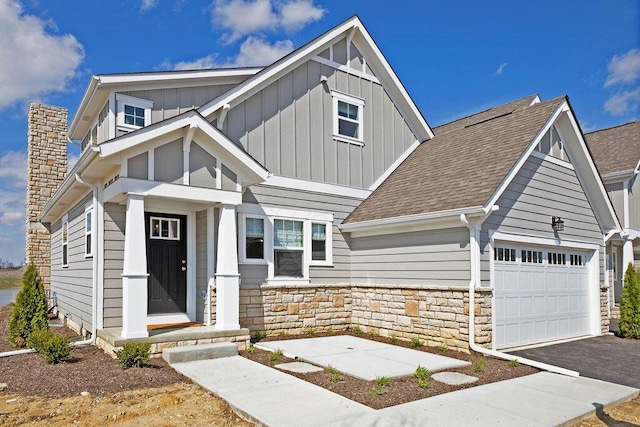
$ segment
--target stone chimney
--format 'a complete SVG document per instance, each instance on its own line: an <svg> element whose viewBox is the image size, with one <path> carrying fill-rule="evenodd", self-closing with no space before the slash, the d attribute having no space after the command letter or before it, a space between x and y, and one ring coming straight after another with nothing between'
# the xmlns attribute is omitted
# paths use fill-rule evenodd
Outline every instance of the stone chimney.
<svg viewBox="0 0 640 427"><path fill-rule="evenodd" d="M68 112L65 108L50 106L31 102L28 115L27 197L26 236L26 262L33 262L37 267L47 289L50 283L51 264L50 259L50 232L38 220L38 216L52 195L66 177L67 169L67 150Z"/></svg>

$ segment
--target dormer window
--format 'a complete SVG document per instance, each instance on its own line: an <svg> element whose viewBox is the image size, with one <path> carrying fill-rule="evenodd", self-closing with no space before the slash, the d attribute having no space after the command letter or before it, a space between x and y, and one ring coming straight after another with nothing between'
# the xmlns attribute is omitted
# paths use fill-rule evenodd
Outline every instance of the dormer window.
<svg viewBox="0 0 640 427"><path fill-rule="evenodd" d="M151 110L154 102L121 94L116 94L117 108L117 128L118 130L127 132L135 130L151 124Z"/></svg>
<svg viewBox="0 0 640 427"><path fill-rule="evenodd" d="M335 91L331 91L333 99L334 120L333 133L334 140L350 143L357 145L363 145L364 140L363 135L363 110L365 103L363 99L358 98Z"/></svg>

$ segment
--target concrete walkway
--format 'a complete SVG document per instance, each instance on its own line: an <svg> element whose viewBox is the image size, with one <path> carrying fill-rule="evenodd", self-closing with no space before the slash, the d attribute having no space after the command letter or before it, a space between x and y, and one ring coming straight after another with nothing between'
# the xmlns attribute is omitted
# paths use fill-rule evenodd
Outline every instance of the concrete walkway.
<svg viewBox="0 0 640 427"><path fill-rule="evenodd" d="M249 419L266 426L395 426L446 425L450 426L489 425L559 425L593 415L597 405L605 406L634 398L638 393L637 389L585 378L574 378L548 373L541 373L445 394L380 410L375 410L289 375L238 356L173 364L176 370L227 401L232 407Z"/></svg>

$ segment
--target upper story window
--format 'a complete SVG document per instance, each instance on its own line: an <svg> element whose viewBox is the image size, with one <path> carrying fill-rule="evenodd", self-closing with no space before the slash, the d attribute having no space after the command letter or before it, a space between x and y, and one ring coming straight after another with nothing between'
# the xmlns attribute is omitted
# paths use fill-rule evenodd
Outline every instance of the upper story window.
<svg viewBox="0 0 640 427"><path fill-rule="evenodd" d="M121 94L116 94L117 110L117 129L121 131L132 131L151 124L151 110L154 102Z"/></svg>
<svg viewBox="0 0 640 427"><path fill-rule="evenodd" d="M352 143L358 145L363 145L363 110L365 103L363 99L340 93L341 92L331 91L333 99L334 120L333 127L333 135L334 139L345 142Z"/></svg>
<svg viewBox="0 0 640 427"><path fill-rule="evenodd" d="M93 217L93 206L88 206L85 211L85 256L90 258L93 254L92 249L93 238L92 240L93 230L93 223L92 225Z"/></svg>

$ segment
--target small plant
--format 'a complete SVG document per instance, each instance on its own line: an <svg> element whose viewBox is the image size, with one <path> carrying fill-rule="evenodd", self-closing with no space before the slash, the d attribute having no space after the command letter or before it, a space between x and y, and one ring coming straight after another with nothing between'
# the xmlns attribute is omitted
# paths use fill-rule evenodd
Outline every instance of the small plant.
<svg viewBox="0 0 640 427"><path fill-rule="evenodd" d="M519 366L519 362L518 359L513 359L509 361L509 366L512 368L514 368Z"/></svg>
<svg viewBox="0 0 640 427"><path fill-rule="evenodd" d="M39 276L37 267L33 264L29 264L25 271L22 281L23 285L22 290L16 295L16 299L11 314L8 327L9 333L9 340L12 345L16 347L23 347L27 339L32 332L37 330L48 329L47 317L48 311L46 296L43 283Z"/></svg>
<svg viewBox="0 0 640 427"><path fill-rule="evenodd" d="M383 394L384 390L384 388L376 387L370 391L370 395L373 397L379 396L379 395Z"/></svg>
<svg viewBox="0 0 640 427"><path fill-rule="evenodd" d="M50 364L56 364L70 355L71 349L68 337L62 337L54 333L47 329L41 329L35 331L30 334L26 341L27 346L35 350Z"/></svg>
<svg viewBox="0 0 640 427"><path fill-rule="evenodd" d="M316 335L314 334L316 333L314 328L313 327L309 327L305 329L305 334L312 336Z"/></svg>
<svg viewBox="0 0 640 427"><path fill-rule="evenodd" d="M416 338L412 338L411 341L411 347L418 348L416 347L421 347L423 346L423 342L420 339Z"/></svg>
<svg viewBox="0 0 640 427"><path fill-rule="evenodd" d="M482 372L486 367L487 362L486 361L485 359L479 359L474 366L474 372Z"/></svg>
<svg viewBox="0 0 640 427"><path fill-rule="evenodd" d="M437 349L442 352L444 352L448 351L448 347L445 343L441 343L443 344L438 345Z"/></svg>
<svg viewBox="0 0 640 427"><path fill-rule="evenodd" d="M379 335L377 331L372 330L372 331L369 332L369 334L371 338L375 338Z"/></svg>
<svg viewBox="0 0 640 427"><path fill-rule="evenodd" d="M421 388L425 389L429 388L431 372L427 369L419 365L418 366L414 372L414 376L418 379L418 386Z"/></svg>
<svg viewBox="0 0 640 427"><path fill-rule="evenodd" d="M276 349L278 350L273 351L269 357L269 361L271 362L275 362L280 359L283 355L283 351L280 349Z"/></svg>
<svg viewBox="0 0 640 427"><path fill-rule="evenodd" d="M363 332L362 328L358 325L357 325L353 327L353 332L357 335L361 335Z"/></svg>
<svg viewBox="0 0 640 427"><path fill-rule="evenodd" d="M253 344L249 344L249 346L247 348L247 352L251 354L256 353L257 349Z"/></svg>
<svg viewBox="0 0 640 427"><path fill-rule="evenodd" d="M259 341L265 338L266 337L266 333L262 331L257 331L254 335L254 339L255 341Z"/></svg>
<svg viewBox="0 0 640 427"><path fill-rule="evenodd" d="M326 332L330 334L333 334L334 331L332 327L328 327L330 328L327 328Z"/></svg>
<svg viewBox="0 0 640 427"><path fill-rule="evenodd" d="M149 352L151 345L150 343L136 342L128 342L124 344L122 349L115 352L119 364L126 368L139 367L143 367L147 365L149 361Z"/></svg>
<svg viewBox="0 0 640 427"><path fill-rule="evenodd" d="M384 376L380 377L376 377L376 383L378 387L385 387L389 385L390 384L390 380L388 377Z"/></svg>
<svg viewBox="0 0 640 427"><path fill-rule="evenodd" d="M620 304L619 333L620 337L640 339L640 274L630 262L625 273Z"/></svg>
<svg viewBox="0 0 640 427"><path fill-rule="evenodd" d="M340 371L339 371L334 367L330 365L328 365L326 369L326 370L329 375L329 381L333 383L340 381L344 379L344 377Z"/></svg>
<svg viewBox="0 0 640 427"><path fill-rule="evenodd" d="M391 340L392 344L396 344L398 340L398 337L394 335L391 335Z"/></svg>

